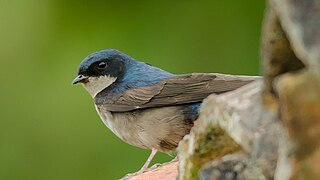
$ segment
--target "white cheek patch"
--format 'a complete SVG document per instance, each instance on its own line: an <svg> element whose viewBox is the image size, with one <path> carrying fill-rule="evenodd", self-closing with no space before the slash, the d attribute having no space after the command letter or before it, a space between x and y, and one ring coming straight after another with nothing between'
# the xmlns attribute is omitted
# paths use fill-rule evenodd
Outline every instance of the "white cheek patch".
<svg viewBox="0 0 320 180"><path fill-rule="evenodd" d="M100 92L109 86L114 82L115 82L117 78L116 77L104 76L101 76L97 77L90 77L88 78L88 82L83 84L84 88L88 91L91 96L94 97Z"/></svg>

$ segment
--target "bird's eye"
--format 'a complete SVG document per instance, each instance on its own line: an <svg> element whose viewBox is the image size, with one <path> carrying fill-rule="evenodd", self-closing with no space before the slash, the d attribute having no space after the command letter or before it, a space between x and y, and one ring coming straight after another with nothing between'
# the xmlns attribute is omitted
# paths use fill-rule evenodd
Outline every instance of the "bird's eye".
<svg viewBox="0 0 320 180"><path fill-rule="evenodd" d="M105 69L107 66L108 65L104 62L100 62L97 67L99 68L97 69Z"/></svg>

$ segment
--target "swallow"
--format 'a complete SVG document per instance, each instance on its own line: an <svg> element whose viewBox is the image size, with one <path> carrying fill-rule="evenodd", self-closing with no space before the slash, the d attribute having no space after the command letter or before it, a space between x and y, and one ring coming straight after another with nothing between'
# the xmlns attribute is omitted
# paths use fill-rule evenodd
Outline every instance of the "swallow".
<svg viewBox="0 0 320 180"><path fill-rule="evenodd" d="M214 73L173 74L151 65L137 60L115 49L107 49L92 53L83 60L79 65L77 77L73 80L72 84L82 84L94 100L95 107L100 117L104 123L115 135L128 144L141 148L152 150L151 154L139 172L143 172L147 170L152 159L158 151L166 153L174 150L185 135L189 133L199 115L199 111L202 101L211 94L219 94L232 91L262 77L256 76L247 76L229 75Z"/></svg>

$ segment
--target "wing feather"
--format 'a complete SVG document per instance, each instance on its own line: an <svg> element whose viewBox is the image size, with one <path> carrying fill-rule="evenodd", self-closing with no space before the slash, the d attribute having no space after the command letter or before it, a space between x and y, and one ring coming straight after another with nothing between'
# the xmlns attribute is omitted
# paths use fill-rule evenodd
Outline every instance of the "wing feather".
<svg viewBox="0 0 320 180"><path fill-rule="evenodd" d="M213 93L218 94L234 90L253 81L262 78L257 76L243 76L229 75L213 73L208 74L204 73L191 73L193 74L180 75L168 78L161 81L155 84L155 85L132 89L126 90L120 97L115 99L111 101L99 101L104 103L97 104L96 100L96 105L102 105L110 111L117 112L131 111L133 110L153 107L157 107L200 102L209 95Z"/></svg>

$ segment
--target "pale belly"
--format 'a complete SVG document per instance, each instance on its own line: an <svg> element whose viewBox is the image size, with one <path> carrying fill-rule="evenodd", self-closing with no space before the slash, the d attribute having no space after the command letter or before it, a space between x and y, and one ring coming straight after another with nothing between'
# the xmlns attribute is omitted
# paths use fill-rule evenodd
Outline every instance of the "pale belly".
<svg viewBox="0 0 320 180"><path fill-rule="evenodd" d="M192 124L186 122L184 113L184 109L180 106L176 106L157 108L152 108L144 110L139 110L128 112L124 112L118 113L110 112L104 109L103 106L96 107L97 111L106 126L116 135L121 139L129 144L142 148L148 148L146 149L156 148L161 151L165 151L173 147L177 146L179 142L185 134L189 133L189 131L192 126ZM168 147L164 147L164 143L167 144Z"/></svg>

